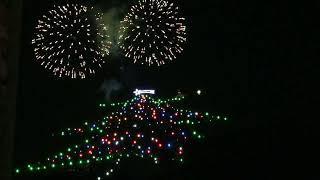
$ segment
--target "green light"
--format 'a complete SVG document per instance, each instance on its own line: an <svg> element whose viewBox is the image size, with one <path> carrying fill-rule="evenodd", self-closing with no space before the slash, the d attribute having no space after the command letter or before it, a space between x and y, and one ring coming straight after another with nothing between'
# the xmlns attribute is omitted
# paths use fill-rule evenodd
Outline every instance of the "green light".
<svg viewBox="0 0 320 180"><path fill-rule="evenodd" d="M227 120L227 118L224 118L224 120Z"/></svg>
<svg viewBox="0 0 320 180"><path fill-rule="evenodd" d="M64 166L66 164L62 163L61 162L61 166Z"/></svg>
<svg viewBox="0 0 320 180"><path fill-rule="evenodd" d="M37 170L40 170L40 167L37 167Z"/></svg>
<svg viewBox="0 0 320 180"><path fill-rule="evenodd" d="M111 157L107 156L106 159L109 160L110 158Z"/></svg>
<svg viewBox="0 0 320 180"><path fill-rule="evenodd" d="M198 135L199 140L201 137L201 135Z"/></svg>
<svg viewBox="0 0 320 180"><path fill-rule="evenodd" d="M90 160L87 160L87 163L90 163Z"/></svg>
<svg viewBox="0 0 320 180"><path fill-rule="evenodd" d="M51 167L54 168L55 168L55 164L52 164Z"/></svg>
<svg viewBox="0 0 320 180"><path fill-rule="evenodd" d="M88 125L87 121L86 123L85 121L85 125Z"/></svg>
<svg viewBox="0 0 320 180"><path fill-rule="evenodd" d="M20 173L20 170L18 169L15 170L16 173Z"/></svg>
<svg viewBox="0 0 320 180"><path fill-rule="evenodd" d="M68 148L68 152L71 152L71 148Z"/></svg>
<svg viewBox="0 0 320 180"><path fill-rule="evenodd" d="M191 123L189 122L191 121L187 120L187 124Z"/></svg>
<svg viewBox="0 0 320 180"><path fill-rule="evenodd" d="M180 158L180 162L183 162L183 160L184 159Z"/></svg>
<svg viewBox="0 0 320 180"><path fill-rule="evenodd" d="M81 160L80 159L79 164L82 164L84 162Z"/></svg>
<svg viewBox="0 0 320 180"><path fill-rule="evenodd" d="M69 164L71 167L73 165L72 161L70 161Z"/></svg>
<svg viewBox="0 0 320 180"><path fill-rule="evenodd" d="M33 171L33 167L30 167L29 170L32 171Z"/></svg>
<svg viewBox="0 0 320 180"><path fill-rule="evenodd" d="M103 130L101 128L100 133L103 133Z"/></svg>
<svg viewBox="0 0 320 180"><path fill-rule="evenodd" d="M63 153L61 153L58 155L63 156Z"/></svg>
<svg viewBox="0 0 320 180"><path fill-rule="evenodd" d="M43 169L47 169L47 167L45 166L43 166Z"/></svg>
<svg viewBox="0 0 320 180"><path fill-rule="evenodd" d="M193 131L193 135L196 135L197 134L196 131Z"/></svg>
<svg viewBox="0 0 320 180"><path fill-rule="evenodd" d="M217 119L220 119L220 116L217 116Z"/></svg>
<svg viewBox="0 0 320 180"><path fill-rule="evenodd" d="M207 112L204 114L207 116L209 116L209 113Z"/></svg>
<svg viewBox="0 0 320 180"><path fill-rule="evenodd" d="M89 143L89 140L87 139L84 141L87 143Z"/></svg>
<svg viewBox="0 0 320 180"><path fill-rule="evenodd" d="M61 135L64 136L65 134L66 133L62 132Z"/></svg>

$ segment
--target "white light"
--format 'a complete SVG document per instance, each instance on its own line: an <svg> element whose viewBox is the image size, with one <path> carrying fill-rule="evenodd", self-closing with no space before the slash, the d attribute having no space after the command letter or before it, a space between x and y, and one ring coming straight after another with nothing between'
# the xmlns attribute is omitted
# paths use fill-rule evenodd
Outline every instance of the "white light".
<svg viewBox="0 0 320 180"><path fill-rule="evenodd" d="M201 90L197 90L197 94L200 95L201 95L202 91L201 93Z"/></svg>
<svg viewBox="0 0 320 180"><path fill-rule="evenodd" d="M137 95L146 94L155 94L155 90L140 90L136 89L133 93L137 96Z"/></svg>

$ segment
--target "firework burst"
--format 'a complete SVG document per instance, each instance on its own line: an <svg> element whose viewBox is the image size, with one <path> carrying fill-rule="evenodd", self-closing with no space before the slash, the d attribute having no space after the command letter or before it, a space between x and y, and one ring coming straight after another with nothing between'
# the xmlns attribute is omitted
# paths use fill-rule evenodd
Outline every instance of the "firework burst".
<svg viewBox="0 0 320 180"><path fill-rule="evenodd" d="M102 13L93 13L93 7L87 7L82 5L72 4L68 4L64 6L56 6L46 14L39 19L36 28L35 38L31 41L35 46L34 50L36 58L44 67L60 77L64 76L68 76L72 78L78 78L85 79L87 74L95 74L95 69L102 67L102 64L105 63L104 57L109 55L109 50L112 44L109 39L107 26L104 25L102 21Z"/></svg>
<svg viewBox="0 0 320 180"><path fill-rule="evenodd" d="M143 64L145 63L149 65L156 64L159 66L164 64L169 61L176 59L177 55L183 51L182 44L186 42L186 27L184 24L185 18L179 16L178 12L179 8L165 0L139 0L137 5L132 6L130 11L121 22L120 29L119 44L126 57L131 58L136 62Z"/></svg>

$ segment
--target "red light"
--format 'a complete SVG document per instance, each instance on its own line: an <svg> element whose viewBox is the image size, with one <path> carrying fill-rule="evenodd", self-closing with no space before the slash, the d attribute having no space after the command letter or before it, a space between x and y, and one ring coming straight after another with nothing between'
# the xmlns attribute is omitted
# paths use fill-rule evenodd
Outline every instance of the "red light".
<svg viewBox="0 0 320 180"><path fill-rule="evenodd" d="M163 147L162 146L162 144L158 144L159 148Z"/></svg>
<svg viewBox="0 0 320 180"><path fill-rule="evenodd" d="M138 143L134 140L133 143L134 144Z"/></svg>
<svg viewBox="0 0 320 180"><path fill-rule="evenodd" d="M90 149L88 153L92 155L92 151Z"/></svg>
<svg viewBox="0 0 320 180"><path fill-rule="evenodd" d="M80 157L83 157L83 154L79 154Z"/></svg>

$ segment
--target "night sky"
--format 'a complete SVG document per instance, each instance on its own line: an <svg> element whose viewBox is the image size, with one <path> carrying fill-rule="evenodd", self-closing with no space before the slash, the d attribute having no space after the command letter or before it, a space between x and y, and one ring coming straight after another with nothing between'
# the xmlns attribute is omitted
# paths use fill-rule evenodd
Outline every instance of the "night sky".
<svg viewBox="0 0 320 180"><path fill-rule="evenodd" d="M15 162L19 166L29 160L41 160L56 147L50 133L65 127L76 126L85 120L92 121L99 117L98 104L102 101L106 101L105 93L101 90L104 83L112 81L121 84L121 89L112 93L108 101L118 101L132 97L132 91L136 88L152 88L156 90L158 97L164 98L176 95L178 89L190 95L192 100L187 103L188 107L227 115L230 120L208 130L208 137L199 143L194 141L188 146L184 166L177 165L173 162L156 166L147 161L138 160L122 162L121 167L112 178L117 179L127 178L132 179L224 179L240 177L248 179L268 179L269 169L267 153L267 140L265 134L265 122L254 122L250 120L247 107L248 103L248 60L253 58L251 50L259 51L259 43L252 45L250 35L259 31L260 26L254 14L258 11L254 3L250 5L236 1L209 0L189 1L177 1L186 20L187 28L187 43L182 54L175 60L161 67L151 67L135 64L120 54L114 54L107 58L103 68L98 71L97 75L91 76L85 80L65 78L58 78L37 63L33 51L31 43L37 19L55 4L61 4L67 1L39 0L31 0L24 3L22 38L22 49L20 63L18 106L18 117L16 125ZM124 0L110 0L94 3L104 9L129 7L130 1ZM61 178L68 175L55 173L32 178L37 179ZM71 176L67 179L91 179L92 174L87 175ZM204 92L202 96L195 96L196 89L200 89ZM124 16L125 12L119 12L119 17ZM261 166L261 161L267 162ZM68 1L69 3L82 1ZM253 111L251 117L255 116Z"/></svg>

